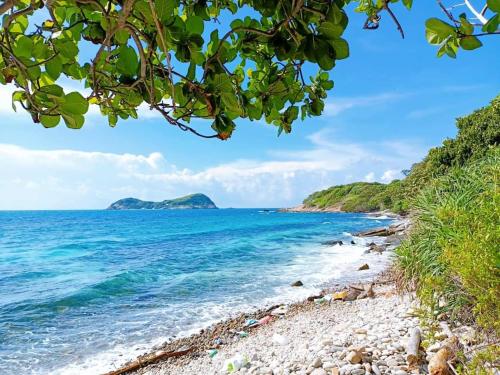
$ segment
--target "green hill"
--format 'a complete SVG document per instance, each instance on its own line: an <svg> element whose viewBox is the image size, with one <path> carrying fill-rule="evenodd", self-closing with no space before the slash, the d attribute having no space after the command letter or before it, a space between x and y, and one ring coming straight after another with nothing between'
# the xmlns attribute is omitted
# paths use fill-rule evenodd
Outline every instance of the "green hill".
<svg viewBox="0 0 500 375"><path fill-rule="evenodd" d="M446 139L442 145L431 149L422 161L413 165L407 177L402 180L396 180L389 184L358 182L345 185L338 185L312 194L303 201L304 209L333 209L348 212L368 212L387 209L400 214L411 210L412 200L425 187L455 168L461 168L471 163L482 159L500 144L500 96L492 100L491 104L457 120L458 133L455 139Z"/></svg>
<svg viewBox="0 0 500 375"><path fill-rule="evenodd" d="M397 180L389 184L358 182L345 185L341 185L333 186L325 190L319 191L312 194L305 199L303 203L305 209L313 209L338 210L346 212L370 212L388 209L392 211L398 202L398 198L396 193L400 188L401 181Z"/></svg>
<svg viewBox="0 0 500 375"><path fill-rule="evenodd" d="M111 204L108 208L108 210L146 209L160 210L173 209L216 209L217 207L213 201L210 198L203 194L197 193L170 200L165 200L160 202L144 201L134 198L127 198L119 200Z"/></svg>

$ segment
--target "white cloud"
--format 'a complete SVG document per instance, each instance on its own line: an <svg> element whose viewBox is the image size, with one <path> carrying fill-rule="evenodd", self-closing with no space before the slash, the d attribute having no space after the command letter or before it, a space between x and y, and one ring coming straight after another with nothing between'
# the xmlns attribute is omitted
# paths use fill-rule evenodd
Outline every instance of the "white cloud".
<svg viewBox="0 0 500 375"><path fill-rule="evenodd" d="M396 170L392 169L390 170L386 170L383 174L380 179L383 182L388 183L394 180L402 177L401 171L400 170Z"/></svg>
<svg viewBox="0 0 500 375"><path fill-rule="evenodd" d="M309 136L310 146L302 150L275 150L269 153L270 160L238 160L213 166L197 171L171 165L161 153L155 152L148 155L89 152L73 150L35 150L7 144L0 144L0 169L2 173L0 184L0 209L59 209L104 208L115 200L131 196L151 200L160 200L196 192L207 193L219 206L250 207L278 207L298 204L311 192L333 185L366 179L375 180L375 176L382 176L380 180L385 182L392 176L389 171L397 171L409 166L424 154L409 142L388 142L380 144L343 143L330 140L330 131L321 131Z"/></svg>
<svg viewBox="0 0 500 375"><path fill-rule="evenodd" d="M392 92L385 93L369 96L331 98L325 105L323 115L332 117L350 109L384 105L401 99L409 95L408 94Z"/></svg>
<svg viewBox="0 0 500 375"><path fill-rule="evenodd" d="M365 175L364 180L366 182L374 182L375 180L375 173L373 172L369 172L369 173Z"/></svg>

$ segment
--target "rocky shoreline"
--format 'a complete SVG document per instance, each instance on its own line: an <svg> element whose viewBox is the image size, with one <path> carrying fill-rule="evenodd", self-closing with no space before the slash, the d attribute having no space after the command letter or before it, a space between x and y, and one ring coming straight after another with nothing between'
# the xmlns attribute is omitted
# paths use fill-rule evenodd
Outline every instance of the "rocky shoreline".
<svg viewBox="0 0 500 375"><path fill-rule="evenodd" d="M334 285L324 290L317 296L312 296L301 302L285 305L278 305L256 311L252 313L244 313L230 319L215 324L191 336L177 339L154 348L154 352L140 357L136 360L117 370L107 374L114 375L130 373L143 374L210 374L220 373L221 364L214 366L222 357L226 357L225 352L238 345L242 345L249 339L263 331L267 331L283 320L301 316L323 308L368 298L374 296L374 290L388 283L387 276L383 276L372 283L349 285ZM392 250L400 241L409 224L408 220L399 220L396 225L385 228L379 228L377 233L357 233L358 237L374 238L375 242L367 242L366 253L379 253ZM191 370L192 364L199 361L204 362L203 366L209 366L210 369ZM360 272L370 267L367 263L359 267ZM296 283L296 287L300 287L300 283ZM207 359L211 364L204 363ZM340 245L339 241L332 241ZM245 372L244 368L239 372ZM287 372L277 372L281 374Z"/></svg>

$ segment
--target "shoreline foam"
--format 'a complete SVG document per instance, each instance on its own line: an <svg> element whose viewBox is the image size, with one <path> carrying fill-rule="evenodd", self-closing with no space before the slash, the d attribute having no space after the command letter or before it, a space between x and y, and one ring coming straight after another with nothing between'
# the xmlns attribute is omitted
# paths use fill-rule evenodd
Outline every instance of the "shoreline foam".
<svg viewBox="0 0 500 375"><path fill-rule="evenodd" d="M278 305L288 305L289 311L301 312L304 308L309 310L311 303L311 295L325 294L337 291L349 284L357 282L369 282L374 280L384 273L391 263L390 259L390 255L395 247L393 244L389 244L387 251L381 254L363 254L358 259L360 264L365 260L370 261L372 266L376 264L375 260L383 260L375 267L370 267L371 271L367 274L360 271L358 273L355 267L347 271L352 275L349 277L345 277L339 280L335 277L329 276L329 282L325 282L325 287L320 291L315 292L309 291L309 295L295 301L278 301L272 298L266 303L260 302L261 308L240 312L210 325L206 325L197 333L177 338L173 341L169 340L161 345L152 348L151 352L141 357L146 358L155 352L162 351L177 351L188 348L196 347L196 353L177 359L169 360L165 363L174 362L186 363L191 358L196 358L200 354L214 347L214 334L221 333L217 337L222 339L222 341L229 340L234 337L234 333L242 327L247 319L259 319L269 314L272 308ZM374 243L378 245L385 243L390 240L387 236L371 237L365 238L352 236L356 241L356 245L344 245L344 247L361 248L366 252L366 246L370 243ZM392 226L396 227L401 226L402 220L393 222ZM336 245L332 248L340 248L341 246Z"/></svg>

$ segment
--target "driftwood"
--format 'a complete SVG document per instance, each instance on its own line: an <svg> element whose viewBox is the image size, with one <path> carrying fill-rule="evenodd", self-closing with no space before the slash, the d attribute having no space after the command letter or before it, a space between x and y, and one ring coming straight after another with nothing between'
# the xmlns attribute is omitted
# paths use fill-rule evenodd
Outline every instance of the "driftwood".
<svg viewBox="0 0 500 375"><path fill-rule="evenodd" d="M411 332L409 340L407 346L407 353L406 358L407 362L410 367L414 366L418 364L419 354L419 350L421 339L421 333L419 328L414 328Z"/></svg>
<svg viewBox="0 0 500 375"><path fill-rule="evenodd" d="M450 375L450 368L449 363L453 362L456 356L457 352L459 348L459 342L457 337L453 336L446 340L444 344L440 350L430 359L428 368L430 375Z"/></svg>
<svg viewBox="0 0 500 375"><path fill-rule="evenodd" d="M193 350L193 348L188 348L188 349L177 351L163 351L151 355L146 357L147 358L138 359L124 366L119 369L109 372L103 375L120 375L124 374L128 372L137 370L143 367L157 362L164 359L183 356L187 354Z"/></svg>

